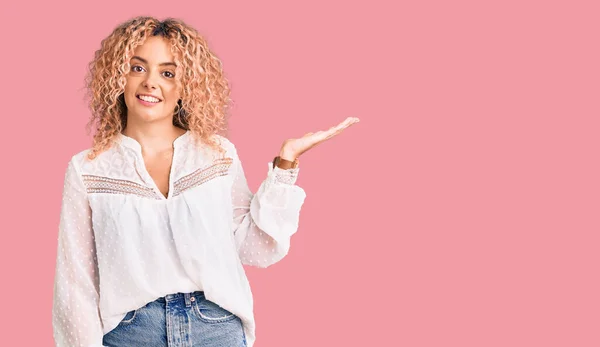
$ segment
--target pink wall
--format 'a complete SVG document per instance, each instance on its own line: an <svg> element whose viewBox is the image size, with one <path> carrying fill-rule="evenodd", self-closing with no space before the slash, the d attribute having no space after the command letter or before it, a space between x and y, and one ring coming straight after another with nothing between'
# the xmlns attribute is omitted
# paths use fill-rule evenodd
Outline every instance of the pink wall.
<svg viewBox="0 0 600 347"><path fill-rule="evenodd" d="M233 2L207 1L107 1L85 4L11 2L0 11L1 55L2 137L3 223L0 246L4 320L2 346L52 346L51 308L58 220L64 171L71 156L91 144L83 128L89 115L81 91L86 65L101 42L118 23L137 15L182 18L203 33L221 60L231 81L236 104L231 122L231 139L236 143L252 190L257 188L284 139L331 126L351 115L362 121L336 138L304 154L298 183L308 194L289 256L267 270L247 268L256 302L257 347L280 346L487 346L600 346L599 253L599 85L598 2L583 1L372 1Z"/></svg>

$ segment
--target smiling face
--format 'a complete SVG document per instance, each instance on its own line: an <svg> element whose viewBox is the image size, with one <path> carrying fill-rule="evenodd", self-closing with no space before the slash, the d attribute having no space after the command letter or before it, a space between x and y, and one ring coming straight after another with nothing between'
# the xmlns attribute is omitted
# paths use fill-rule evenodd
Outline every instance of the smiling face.
<svg viewBox="0 0 600 347"><path fill-rule="evenodd" d="M127 116L128 122L142 123L163 121L171 123L174 111L180 96L177 86L175 72L175 65L168 41L160 36L148 37L144 43L136 48L130 63L130 71L126 76L126 83L124 93L124 97L127 108Z"/></svg>

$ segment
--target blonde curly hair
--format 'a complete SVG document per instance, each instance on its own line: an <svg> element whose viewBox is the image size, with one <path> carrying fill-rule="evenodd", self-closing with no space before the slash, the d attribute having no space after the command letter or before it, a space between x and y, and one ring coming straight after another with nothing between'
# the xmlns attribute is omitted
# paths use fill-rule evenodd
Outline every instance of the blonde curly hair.
<svg viewBox="0 0 600 347"><path fill-rule="evenodd" d="M85 80L87 91L86 97L92 115L87 126L89 132L94 127L93 145L88 155L88 159L93 159L110 147L117 136L126 126L127 119L126 114L127 109L124 99L124 92L126 77L130 70L130 61L136 47L144 43L147 38L153 36L162 36L170 42L176 65L177 86L181 97L174 112L173 125L190 131L196 141L199 140L221 153L225 152L213 135L222 134L227 130L227 119L231 101L229 84L224 75L221 62L209 48L205 39L193 28L178 19L170 18L160 21L152 17L140 16L129 20L116 27L112 33L101 42L101 47L95 53L95 57L89 64L89 70Z"/></svg>

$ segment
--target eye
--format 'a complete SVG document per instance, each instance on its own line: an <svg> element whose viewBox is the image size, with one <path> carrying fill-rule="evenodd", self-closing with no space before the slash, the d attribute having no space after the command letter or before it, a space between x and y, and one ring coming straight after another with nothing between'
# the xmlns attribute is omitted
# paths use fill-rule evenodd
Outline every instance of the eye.
<svg viewBox="0 0 600 347"><path fill-rule="evenodd" d="M172 72L168 71L166 71L164 72L165 76L165 77L169 78L173 78L175 76Z"/></svg>
<svg viewBox="0 0 600 347"><path fill-rule="evenodd" d="M141 66L135 65L131 67L131 71L138 72L142 72L144 70Z"/></svg>

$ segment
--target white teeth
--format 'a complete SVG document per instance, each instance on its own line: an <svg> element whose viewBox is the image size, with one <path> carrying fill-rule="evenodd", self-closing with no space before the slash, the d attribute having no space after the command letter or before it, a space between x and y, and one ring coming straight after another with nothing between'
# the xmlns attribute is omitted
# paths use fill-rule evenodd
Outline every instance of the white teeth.
<svg viewBox="0 0 600 347"><path fill-rule="evenodd" d="M158 99L150 96L140 95L137 97L144 101L149 102L157 103L161 100Z"/></svg>

